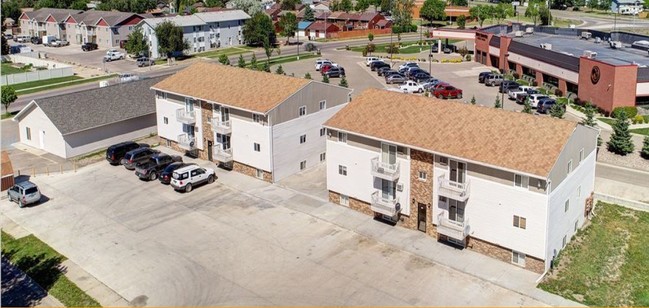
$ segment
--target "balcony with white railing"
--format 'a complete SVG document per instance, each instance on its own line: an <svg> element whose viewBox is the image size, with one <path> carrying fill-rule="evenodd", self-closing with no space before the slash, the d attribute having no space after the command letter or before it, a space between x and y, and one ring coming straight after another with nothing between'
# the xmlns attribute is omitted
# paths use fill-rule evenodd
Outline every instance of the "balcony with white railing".
<svg viewBox="0 0 649 308"><path fill-rule="evenodd" d="M184 108L180 108L176 110L176 117L177 121L186 124L190 125L196 123L196 118L195 111L193 110L189 111Z"/></svg>
<svg viewBox="0 0 649 308"><path fill-rule="evenodd" d="M441 234L457 240L463 241L469 233L469 228L468 219L466 219L462 222L452 220L448 218L446 212L443 212L438 215L438 220L437 233Z"/></svg>
<svg viewBox="0 0 649 308"><path fill-rule="evenodd" d="M447 179L445 174L438 177L439 186L438 193L441 196L464 202L469 198L470 192L470 181L467 179L465 183L461 183Z"/></svg>
<svg viewBox="0 0 649 308"><path fill-rule="evenodd" d="M220 147L222 146L217 145L213 147L214 159L215 159L220 162L227 163L233 161L232 150L231 148L225 150Z"/></svg>
<svg viewBox="0 0 649 308"><path fill-rule="evenodd" d="M394 216L399 213L401 209L400 206L398 197L383 198L382 191L379 190L372 193L371 198L372 202L371 203L371 210L378 213L390 216Z"/></svg>
<svg viewBox="0 0 649 308"><path fill-rule="evenodd" d="M226 135L231 133L231 122L230 120L226 121L223 121L218 117L214 118L212 118L211 123L213 129L216 133Z"/></svg>
<svg viewBox="0 0 649 308"><path fill-rule="evenodd" d="M400 166L399 162L392 164L380 161L380 157L376 157L371 160L372 167L371 172L373 176L391 181L395 181L399 178L400 174Z"/></svg>
<svg viewBox="0 0 649 308"><path fill-rule="evenodd" d="M182 134L178 136L178 145L182 148L190 151L196 149L196 141L195 136L191 136L187 134Z"/></svg>

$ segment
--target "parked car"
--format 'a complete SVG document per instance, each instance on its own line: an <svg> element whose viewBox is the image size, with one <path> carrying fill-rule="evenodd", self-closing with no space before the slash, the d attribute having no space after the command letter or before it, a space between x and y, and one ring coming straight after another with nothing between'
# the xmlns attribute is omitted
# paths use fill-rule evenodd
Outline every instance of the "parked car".
<svg viewBox="0 0 649 308"><path fill-rule="evenodd" d="M85 43L81 45L82 52L83 51L90 51L98 49L98 45L94 43Z"/></svg>
<svg viewBox="0 0 649 308"><path fill-rule="evenodd" d="M408 80L405 76L402 75L397 73L398 74L392 74L386 77L386 83L389 84L402 84Z"/></svg>
<svg viewBox="0 0 649 308"><path fill-rule="evenodd" d="M142 162L146 161L150 158L155 154L160 153L160 151L146 147L135 149L126 153L124 157L121 161L122 164L126 169L131 170L135 169L136 164Z"/></svg>
<svg viewBox="0 0 649 308"><path fill-rule="evenodd" d="M319 71L321 69L322 65L327 64L332 64L332 62L330 60L326 59L317 59L316 62L315 67L316 71Z"/></svg>
<svg viewBox="0 0 649 308"><path fill-rule="evenodd" d="M170 164L176 162L182 162L182 157L178 156L173 156L162 153L153 155L148 161L146 161L136 164L135 173L141 180L148 180L152 181L157 179L159 174Z"/></svg>
<svg viewBox="0 0 649 308"><path fill-rule="evenodd" d="M429 79L426 82L422 83L422 87L423 86L425 90L429 90L441 82L440 80L433 78Z"/></svg>
<svg viewBox="0 0 649 308"><path fill-rule="evenodd" d="M485 79L488 75L493 74L492 72L481 72L480 74L479 72L478 78L478 82L480 83L484 83Z"/></svg>
<svg viewBox="0 0 649 308"><path fill-rule="evenodd" d="M516 94L515 102L518 104L524 104L525 102L528 98L529 94L526 92L522 92L524 93L520 93Z"/></svg>
<svg viewBox="0 0 649 308"><path fill-rule="evenodd" d="M5 39L9 40L13 39L14 36L10 33L5 33L4 35Z"/></svg>
<svg viewBox="0 0 649 308"><path fill-rule="evenodd" d="M52 47L57 47L68 46L69 44L70 43L66 40L55 40L48 45Z"/></svg>
<svg viewBox="0 0 649 308"><path fill-rule="evenodd" d="M424 91L423 87L414 81L408 80L410 81L407 81L399 87L400 90L405 93L423 93Z"/></svg>
<svg viewBox="0 0 649 308"><path fill-rule="evenodd" d="M366 61L365 62L366 66L370 67L371 62L375 61L379 61L379 58L377 57L366 57Z"/></svg>
<svg viewBox="0 0 649 308"><path fill-rule="evenodd" d="M110 51L103 57L104 61L109 62L115 60L120 60L124 59L124 54L120 52L116 51Z"/></svg>
<svg viewBox="0 0 649 308"><path fill-rule="evenodd" d="M345 71L343 67L332 67L332 68L328 70L325 74L326 75L330 78L337 77L345 76Z"/></svg>
<svg viewBox="0 0 649 308"><path fill-rule="evenodd" d="M405 76L409 78L413 75L419 73L424 72L428 73L426 71L418 67L409 67L405 72Z"/></svg>
<svg viewBox="0 0 649 308"><path fill-rule="evenodd" d="M376 61L378 62L372 62L370 65L370 67L371 71L375 71L383 67L387 67L390 68L390 64L380 61Z"/></svg>
<svg viewBox="0 0 649 308"><path fill-rule="evenodd" d="M321 74L323 74L327 71L333 67L338 67L338 64L334 63L325 63L327 64L323 64L320 69Z"/></svg>
<svg viewBox="0 0 649 308"><path fill-rule="evenodd" d="M539 101L537 107L537 112L540 113L545 114L549 113L549 111L555 104L556 106L556 100L555 100L551 98L544 98Z"/></svg>
<svg viewBox="0 0 649 308"><path fill-rule="evenodd" d="M126 141L128 142L124 142L112 145L107 149L106 154L106 160L112 165L119 165L127 152L143 147L139 144L131 141Z"/></svg>
<svg viewBox="0 0 649 308"><path fill-rule="evenodd" d="M216 178L214 169L208 168L204 168L197 166L188 166L175 170L172 174L172 178L170 183L173 188L177 191L181 191L190 192L193 188L193 187L203 183L207 183L209 184L213 183Z"/></svg>
<svg viewBox="0 0 649 308"><path fill-rule="evenodd" d="M529 93L527 91L533 87L527 86L518 86L517 88L513 88L509 89L508 94L508 98L511 100L515 100L518 94L525 93L525 94Z"/></svg>
<svg viewBox="0 0 649 308"><path fill-rule="evenodd" d="M33 44L42 44L42 38L38 37L31 37L30 42Z"/></svg>
<svg viewBox="0 0 649 308"><path fill-rule="evenodd" d="M178 162L173 162L165 167L160 173L158 177L161 183L164 184L170 184L173 172L178 169L196 164L192 163Z"/></svg>
<svg viewBox="0 0 649 308"><path fill-rule="evenodd" d="M14 36L14 41L18 43L26 43L31 42L31 36L27 35L19 35L15 37Z"/></svg>
<svg viewBox="0 0 649 308"><path fill-rule="evenodd" d="M384 61L380 59L375 59L377 60L373 60L368 63L367 62L367 66L371 68L374 63L380 62L384 62Z"/></svg>
<svg viewBox="0 0 649 308"><path fill-rule="evenodd" d="M147 57L141 57L136 60L136 63L139 68L140 67L148 66L152 66L156 63L155 62L154 60Z"/></svg>
<svg viewBox="0 0 649 308"><path fill-rule="evenodd" d="M438 98L448 98L446 99L454 98L458 98L458 99L462 98L462 90L449 85L447 85L440 88L438 88L433 91L432 90L432 95Z"/></svg>
<svg viewBox="0 0 649 308"><path fill-rule="evenodd" d="M502 75L496 74L489 74L485 79L485 85L490 86L494 86L499 85L502 83L503 79Z"/></svg>
<svg viewBox="0 0 649 308"><path fill-rule="evenodd" d="M383 76L384 78L392 74L399 74L398 71L391 69L387 68L383 68L378 72L380 73L379 76Z"/></svg>
<svg viewBox="0 0 649 308"><path fill-rule="evenodd" d="M399 69L413 67L419 67L418 63L414 62L407 62L399 66Z"/></svg>
<svg viewBox="0 0 649 308"><path fill-rule="evenodd" d="M410 79L419 83L422 82L429 80L431 77L429 73L425 72L419 72L411 76Z"/></svg>
<svg viewBox="0 0 649 308"><path fill-rule="evenodd" d="M507 92L511 89L516 89L521 85L516 82L511 80L504 80L500 83L499 88L499 93L509 93Z"/></svg>
<svg viewBox="0 0 649 308"><path fill-rule="evenodd" d="M17 183L10 187L7 192L9 201L18 203L19 207L23 207L27 205L36 203L40 202L41 194L37 186L33 183L29 181L22 181L24 182Z"/></svg>
<svg viewBox="0 0 649 308"><path fill-rule="evenodd" d="M532 108L537 108L539 101L543 99L549 98L548 96L543 94L538 93L536 94L530 94L529 96L530 104Z"/></svg>

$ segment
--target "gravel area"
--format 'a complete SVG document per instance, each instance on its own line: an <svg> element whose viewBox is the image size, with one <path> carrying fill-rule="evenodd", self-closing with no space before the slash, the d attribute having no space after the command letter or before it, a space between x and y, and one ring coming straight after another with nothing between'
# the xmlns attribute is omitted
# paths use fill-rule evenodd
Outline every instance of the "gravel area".
<svg viewBox="0 0 649 308"><path fill-rule="evenodd" d="M649 159L645 159L640 156L640 152L643 144L643 136L633 135L632 139L635 145L635 149L634 152L625 156L618 155L608 151L606 148L606 142L610 139L611 131L602 130L602 135L603 143L598 154L597 160L600 162L629 168L634 169L638 169L646 171L649 171Z"/></svg>

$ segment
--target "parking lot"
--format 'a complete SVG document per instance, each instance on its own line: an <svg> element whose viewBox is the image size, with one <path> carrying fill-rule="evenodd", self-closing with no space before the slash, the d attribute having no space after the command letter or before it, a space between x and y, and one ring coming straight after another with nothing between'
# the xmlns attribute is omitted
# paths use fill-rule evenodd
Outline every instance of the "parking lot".
<svg viewBox="0 0 649 308"><path fill-rule="evenodd" d="M219 177L216 183L195 188L191 193L178 193L160 183L141 181L130 171L101 162L72 173L32 179L48 199L46 203L22 209L6 200L0 201L0 211L56 249L126 299L148 305L473 305L539 306L544 303L419 257L343 227L345 222L364 221L358 228L395 239L400 231L361 214L300 193L235 173L217 170ZM427 238L427 249L454 250ZM420 246L415 239L418 232L400 240ZM303 181L312 181L306 177L320 174L316 171L300 175ZM209 167L209 162L195 161Z"/></svg>

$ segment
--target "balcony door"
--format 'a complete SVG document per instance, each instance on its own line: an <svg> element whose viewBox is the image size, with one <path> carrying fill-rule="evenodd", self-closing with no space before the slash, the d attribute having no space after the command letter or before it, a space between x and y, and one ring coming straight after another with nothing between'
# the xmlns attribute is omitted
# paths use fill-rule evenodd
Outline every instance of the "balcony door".
<svg viewBox="0 0 649 308"><path fill-rule="evenodd" d="M382 180L382 185L381 198L387 200L393 200L395 197L396 190L396 186L395 182L383 179Z"/></svg>
<svg viewBox="0 0 649 308"><path fill-rule="evenodd" d="M186 99L185 102L185 111L188 112L188 113L193 111L194 109L194 100L192 99Z"/></svg>
<svg viewBox="0 0 649 308"><path fill-rule="evenodd" d="M213 116L215 117L219 117L220 121L223 122L229 121L229 117L230 113L229 108L220 106L218 105L213 105Z"/></svg>
<svg viewBox="0 0 649 308"><path fill-rule="evenodd" d="M397 147L395 145L385 144L387 143L382 143L381 148L381 162L389 164L396 164L397 151Z"/></svg>
<svg viewBox="0 0 649 308"><path fill-rule="evenodd" d="M230 141L230 137L229 135L217 134L217 135L216 139L222 150L226 150L230 149L231 145Z"/></svg>
<svg viewBox="0 0 649 308"><path fill-rule="evenodd" d="M466 163L451 160L449 166L450 164L450 180L454 182L461 183L465 183L466 179Z"/></svg>
<svg viewBox="0 0 649 308"><path fill-rule="evenodd" d="M464 223L464 218L465 202L461 202L453 199L449 199L449 220L462 223L463 221Z"/></svg>
<svg viewBox="0 0 649 308"><path fill-rule="evenodd" d="M194 137L195 133L195 126L193 125L183 124L183 132L187 134L188 136L193 137Z"/></svg>

